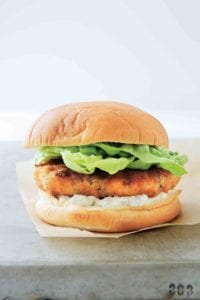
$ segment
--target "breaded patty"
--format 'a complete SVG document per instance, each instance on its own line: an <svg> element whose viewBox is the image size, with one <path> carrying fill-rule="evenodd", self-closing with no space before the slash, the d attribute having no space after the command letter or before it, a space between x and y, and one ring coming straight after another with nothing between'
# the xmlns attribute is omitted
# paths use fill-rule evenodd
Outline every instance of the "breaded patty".
<svg viewBox="0 0 200 300"><path fill-rule="evenodd" d="M37 166L35 170L35 179L37 184L40 189L52 195L56 196L65 195L72 196L75 194L92 195L98 198L103 198L109 196L130 196L142 194L146 194L150 197L153 197L162 192L167 192L176 186L180 179L180 177L174 176L168 171L158 168L152 168L146 171L138 170L132 170L128 169L121 171L114 175L110 175L102 171L98 171L91 175L81 174L68 169L64 164L48 164L41 166Z"/></svg>

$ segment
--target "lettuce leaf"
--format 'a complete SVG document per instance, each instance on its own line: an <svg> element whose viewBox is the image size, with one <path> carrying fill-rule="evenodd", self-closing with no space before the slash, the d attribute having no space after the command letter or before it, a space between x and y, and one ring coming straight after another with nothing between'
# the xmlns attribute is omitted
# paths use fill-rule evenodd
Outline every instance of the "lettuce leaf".
<svg viewBox="0 0 200 300"><path fill-rule="evenodd" d="M79 151L79 147L78 146L66 147L47 146L43 146L45 147L41 147L36 153L35 158L35 164L40 164L45 163L50 160L54 159L58 159L62 158L61 153L63 151L69 148L71 153L77 152Z"/></svg>
<svg viewBox="0 0 200 300"><path fill-rule="evenodd" d="M90 174L94 173L96 168L100 169L112 175L123 169L127 168L131 159L123 158L116 158L110 157L104 158L103 159L101 155L89 155L89 156L79 152L77 153L71 153L70 151L66 150L62 152L61 153L64 162L67 167L77 172L86 174Z"/></svg>
<svg viewBox="0 0 200 300"><path fill-rule="evenodd" d="M46 163L49 160L62 158L67 167L77 172L87 174L93 174L96 168L104 171L112 175L121 170L127 169L135 169L146 170L153 166L165 169L177 176L181 176L186 173L186 171L183 166L187 161L187 155L181 155L177 152L170 151L168 148L145 145L122 144L114 143L97 143L84 146L60 147L54 147L48 146L40 148L36 154L35 161L36 164Z"/></svg>

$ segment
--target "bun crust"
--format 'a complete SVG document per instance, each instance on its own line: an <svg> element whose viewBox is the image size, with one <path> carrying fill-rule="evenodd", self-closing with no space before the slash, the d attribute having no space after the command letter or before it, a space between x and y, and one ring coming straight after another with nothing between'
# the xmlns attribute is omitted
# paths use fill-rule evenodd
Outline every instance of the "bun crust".
<svg viewBox="0 0 200 300"><path fill-rule="evenodd" d="M181 211L181 205L179 199L180 190L177 190L169 195L167 199L153 204L136 207L131 206L115 208L102 208L71 206L68 207L64 206L60 206L52 201L52 197L45 193L44 194L44 198L36 202L36 212L39 218L45 222L56 226L71 227L99 232L119 232L126 232L136 230L168 222L175 218Z"/></svg>
<svg viewBox="0 0 200 300"><path fill-rule="evenodd" d="M164 128L158 120L149 114L133 106L124 103L99 101L100 102L86 102L70 104L58 107L46 112L37 119L30 129L27 135L24 143L25 147L56 146L64 146L85 145L98 142L111 142L133 144L145 144L168 147L168 137Z"/></svg>

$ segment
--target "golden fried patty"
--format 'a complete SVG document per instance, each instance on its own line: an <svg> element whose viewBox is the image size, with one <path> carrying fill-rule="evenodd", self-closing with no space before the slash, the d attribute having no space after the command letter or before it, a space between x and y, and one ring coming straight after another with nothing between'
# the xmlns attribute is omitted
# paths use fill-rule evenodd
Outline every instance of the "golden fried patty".
<svg viewBox="0 0 200 300"><path fill-rule="evenodd" d="M81 174L68 169L64 164L48 164L41 166L37 166L35 170L35 179L37 184L40 189L54 196L65 195L71 196L75 194L92 195L101 198L108 196L130 196L142 194L146 194L150 197L153 197L162 192L167 192L176 186L179 181L180 177L175 176L165 170L157 168L153 168L146 171L138 170L130 170L128 169L121 171L114 175L110 175L102 171L98 171L91 175Z"/></svg>

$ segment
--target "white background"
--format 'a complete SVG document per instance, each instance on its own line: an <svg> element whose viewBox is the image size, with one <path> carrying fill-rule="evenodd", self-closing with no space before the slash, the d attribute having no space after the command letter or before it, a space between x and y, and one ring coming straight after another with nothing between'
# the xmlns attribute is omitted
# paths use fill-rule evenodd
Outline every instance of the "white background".
<svg viewBox="0 0 200 300"><path fill-rule="evenodd" d="M199 126L200 110L200 1L190 0L95 0L0 0L0 132L0 136L6 138L10 136L21 137L25 126L39 113L51 107L69 102L99 99L104 100L108 99L132 103L160 117L172 135L176 131L183 136L191 133L191 126L197 136Z"/></svg>

